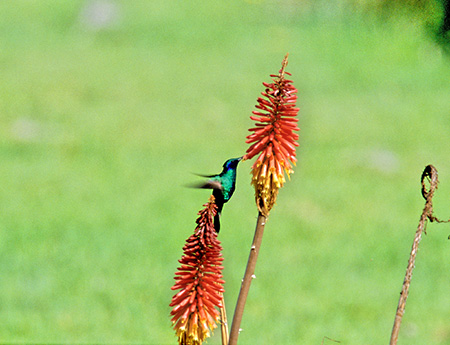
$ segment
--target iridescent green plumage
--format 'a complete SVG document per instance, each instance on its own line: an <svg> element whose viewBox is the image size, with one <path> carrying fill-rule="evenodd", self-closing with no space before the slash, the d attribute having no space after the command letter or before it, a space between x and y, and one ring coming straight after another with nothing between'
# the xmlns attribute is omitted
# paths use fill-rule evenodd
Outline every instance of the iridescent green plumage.
<svg viewBox="0 0 450 345"><path fill-rule="evenodd" d="M224 163L222 172L217 175L212 175L202 176L210 178L206 183L200 186L200 188L204 188L213 189L213 193L212 193L215 198L215 202L218 208L217 214L214 220L215 229L217 233L220 231L220 217L223 206L223 204L229 201L233 194L235 189L236 178L237 172L237 164L241 161L242 157L230 159Z"/></svg>

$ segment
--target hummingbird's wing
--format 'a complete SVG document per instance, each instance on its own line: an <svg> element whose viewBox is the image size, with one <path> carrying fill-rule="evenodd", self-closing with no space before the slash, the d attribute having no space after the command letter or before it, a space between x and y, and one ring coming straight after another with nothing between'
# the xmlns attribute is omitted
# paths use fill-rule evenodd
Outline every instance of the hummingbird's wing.
<svg viewBox="0 0 450 345"><path fill-rule="evenodd" d="M217 189L222 190L222 186L220 182L215 180L209 180L204 183L199 185L198 184L198 188L211 189Z"/></svg>
<svg viewBox="0 0 450 345"><path fill-rule="evenodd" d="M209 189L213 189L222 190L222 186L220 182L217 180L213 178L218 176L216 175L203 175L195 174L202 177L210 178L209 180L200 183L187 185L187 187L196 188Z"/></svg>
<svg viewBox="0 0 450 345"><path fill-rule="evenodd" d="M222 190L222 186L220 182L216 179L214 179L218 177L218 175L208 175L196 174L195 172L195 175L206 178L208 178L210 179L202 183L194 185L193 187L195 188L212 189Z"/></svg>

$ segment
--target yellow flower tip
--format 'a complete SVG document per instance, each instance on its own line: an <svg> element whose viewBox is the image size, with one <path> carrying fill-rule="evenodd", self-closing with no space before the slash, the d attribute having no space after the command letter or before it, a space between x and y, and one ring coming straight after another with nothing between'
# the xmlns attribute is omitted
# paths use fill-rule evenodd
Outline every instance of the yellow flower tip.
<svg viewBox="0 0 450 345"><path fill-rule="evenodd" d="M290 171L287 171L286 169L286 175L287 175L289 182L290 180Z"/></svg>
<svg viewBox="0 0 450 345"><path fill-rule="evenodd" d="M272 178L274 181L278 181L278 176L279 175L275 174L275 170L274 168L272 172L271 170L271 174Z"/></svg>
<svg viewBox="0 0 450 345"><path fill-rule="evenodd" d="M201 345L205 340L207 338L211 336L211 334L208 328L208 323L204 320L200 320L200 324L196 323L196 318L189 318L188 323L178 328L177 333L178 341L179 345ZM188 329L185 327L188 326ZM211 328L218 327L216 326Z"/></svg>
<svg viewBox="0 0 450 345"><path fill-rule="evenodd" d="M260 179L265 179L267 175L267 166L265 165L263 166L262 167L259 173L259 175L258 173ZM270 174L270 171L269 172Z"/></svg>

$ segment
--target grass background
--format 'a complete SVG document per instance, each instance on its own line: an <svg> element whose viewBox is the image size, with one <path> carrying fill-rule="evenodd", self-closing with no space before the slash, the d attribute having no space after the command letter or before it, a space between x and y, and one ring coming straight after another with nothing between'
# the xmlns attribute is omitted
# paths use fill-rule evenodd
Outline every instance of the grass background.
<svg viewBox="0 0 450 345"><path fill-rule="evenodd" d="M345 8L340 2L260 1L152 1L0 1L0 343L119 343L172 344L176 342L169 317L173 277L184 241L194 230L196 213L208 198L208 192L183 187L198 180L191 172L217 173L226 159L244 154L250 114L269 74L276 73L286 52L290 53L289 71L299 92L301 138L296 173L281 191L267 226L257 269L244 316L241 344L320 344L324 335L346 344L380 344L388 342L411 244L424 202L420 194L420 174L429 162L438 168L441 184L435 198L435 213L443 219L449 216L450 171L449 148L450 116L450 58L429 37L420 17L399 15L385 19ZM402 344L450 344L450 226L431 224L421 244L400 336ZM250 162L240 164L236 194L224 210L220 239L224 248L227 308L231 319L257 216L250 184ZM220 344L219 330L207 343Z"/></svg>

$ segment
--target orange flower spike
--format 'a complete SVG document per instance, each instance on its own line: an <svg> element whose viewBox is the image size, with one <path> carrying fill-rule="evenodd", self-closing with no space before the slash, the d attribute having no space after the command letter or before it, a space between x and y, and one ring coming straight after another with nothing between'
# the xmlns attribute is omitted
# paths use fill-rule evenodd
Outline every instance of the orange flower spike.
<svg viewBox="0 0 450 345"><path fill-rule="evenodd" d="M222 276L222 264L221 246L216 233L213 219L217 211L217 207L214 202L214 198L212 197L203 210L199 212L199 216L196 221L197 225L194 234L188 238L184 247L184 254L179 261L181 265L175 275L176 284L171 288L175 290L182 289L174 295L170 306L174 308L171 312L173 325L180 345L201 345L204 340L211 335L211 331L216 328L220 314L219 309L222 305L221 295L224 291Z"/></svg>
<svg viewBox="0 0 450 345"><path fill-rule="evenodd" d="M290 75L285 69L288 62L287 54L282 63L282 67L277 75L271 75L272 83L263 82L265 90L257 100L256 110L252 112L251 119L256 122L255 127L249 129L252 134L248 135L246 142L251 145L243 159L250 159L259 154L258 158L252 167L252 184L255 189L255 197L258 208L263 215L267 216L274 204L279 190L285 183L284 173L290 178L290 174L293 173L292 166L296 164L296 149L299 136L294 132L299 131L297 124L298 120L297 115L299 110L296 106L297 96L297 90L289 79L285 79L285 75Z"/></svg>

